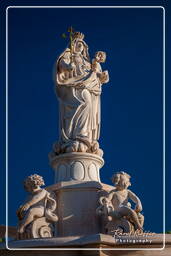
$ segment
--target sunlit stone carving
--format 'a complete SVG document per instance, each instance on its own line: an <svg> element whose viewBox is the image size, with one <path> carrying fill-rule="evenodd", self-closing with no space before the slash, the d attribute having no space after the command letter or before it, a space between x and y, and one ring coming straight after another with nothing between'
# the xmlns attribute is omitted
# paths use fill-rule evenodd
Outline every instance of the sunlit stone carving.
<svg viewBox="0 0 171 256"><path fill-rule="evenodd" d="M24 182L24 187L29 194L29 195L25 203L19 207L17 211L17 215L19 220L18 230L18 239L22 239L46 237L53 237L53 227L52 223L57 221L58 219L57 215L54 212L56 208L56 201L54 195L46 190L41 188L42 185L44 185L44 181L42 177L36 174L35 174L26 178Z"/></svg>
<svg viewBox="0 0 171 256"><path fill-rule="evenodd" d="M100 134L100 97L102 89L102 84L107 83L109 79L108 71L102 71L101 63L105 62L106 58L105 52L100 51L96 53L92 61L91 62L88 50L88 45L85 43L83 34L79 32L72 33L72 39L69 46L61 54L57 60L56 65L56 74L55 78L57 95L59 100L60 112L60 138L58 142L54 144L53 153L57 155L62 153L79 152L85 152L97 154L102 156L103 152L99 147L98 141Z"/></svg>
<svg viewBox="0 0 171 256"><path fill-rule="evenodd" d="M142 210L142 205L140 200L132 191L127 189L131 185L130 180L130 175L124 172L119 172L113 175L112 180L115 186L109 193L108 196L101 197L99 201L100 205L96 211L97 215L102 216L104 219L106 226L105 225L106 233L111 234L119 229L122 232L131 233L137 230L142 230L144 222L144 216L140 213ZM131 203L128 201L130 200L135 203L135 207L134 211L131 207Z"/></svg>

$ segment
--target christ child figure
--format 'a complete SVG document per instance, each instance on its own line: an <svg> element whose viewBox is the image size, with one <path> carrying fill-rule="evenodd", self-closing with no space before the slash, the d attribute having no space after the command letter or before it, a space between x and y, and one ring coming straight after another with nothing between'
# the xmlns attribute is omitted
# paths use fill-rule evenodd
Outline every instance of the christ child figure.
<svg viewBox="0 0 171 256"><path fill-rule="evenodd" d="M99 79L101 83L101 84L106 83L110 82L109 81L109 76L108 71L102 71L102 69L100 63L104 63L106 60L106 53L102 51L97 51L99 52L96 52L94 59L92 61L92 69L97 75L97 76Z"/></svg>

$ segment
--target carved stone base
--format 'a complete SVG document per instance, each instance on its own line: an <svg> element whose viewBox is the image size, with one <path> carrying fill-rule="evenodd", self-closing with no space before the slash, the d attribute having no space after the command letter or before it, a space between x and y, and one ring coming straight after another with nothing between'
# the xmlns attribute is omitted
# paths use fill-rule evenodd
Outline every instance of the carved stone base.
<svg viewBox="0 0 171 256"><path fill-rule="evenodd" d="M71 181L66 182L62 182L52 186L48 187L47 189L56 193L57 203L57 207L58 223L57 221L55 231L55 236L59 236L86 235L94 234L100 232L100 228L99 219L96 213L96 209L98 205L99 192L101 191L102 185L98 182L91 181L87 182Z"/></svg>
<svg viewBox="0 0 171 256"><path fill-rule="evenodd" d="M44 217L42 217L35 220L29 225L26 228L25 232L21 234L18 234L18 239L25 239L38 238L53 237L53 231L54 229L52 223L48 222L48 220Z"/></svg>
<svg viewBox="0 0 171 256"><path fill-rule="evenodd" d="M120 218L122 219L116 219L115 222L109 221L107 225L106 226L107 234L113 235L116 230L117 230L124 233L131 233L135 232L135 230L133 224L131 222L124 218Z"/></svg>
<svg viewBox="0 0 171 256"><path fill-rule="evenodd" d="M18 241L13 241L9 242L9 247L13 251L7 251L1 242L0 251L1 255L6 256L47 256L51 255L56 256L74 256L78 255L91 256L171 256L171 235L166 235L166 245L163 249L163 234L155 234L155 236L151 238L151 244L148 240L144 243L137 242L134 237L129 237L127 241L122 243L116 240L112 236L99 234L95 234L88 236L78 236L58 237L54 238L34 239ZM46 250L40 250L35 251L34 248L46 248ZM22 250L20 251L15 250L15 248L22 248ZM60 250L48 250L48 248L58 249ZM24 248L32 248L32 250L27 250ZM131 242L135 240L135 243Z"/></svg>
<svg viewBox="0 0 171 256"><path fill-rule="evenodd" d="M50 158L50 164L55 171L55 183L57 183L63 181L74 181L72 180L79 181L96 181L100 182L99 171L99 169L103 166L104 162L104 160L99 156L95 154L85 153L74 152L72 153L67 153L63 154L53 157Z"/></svg>

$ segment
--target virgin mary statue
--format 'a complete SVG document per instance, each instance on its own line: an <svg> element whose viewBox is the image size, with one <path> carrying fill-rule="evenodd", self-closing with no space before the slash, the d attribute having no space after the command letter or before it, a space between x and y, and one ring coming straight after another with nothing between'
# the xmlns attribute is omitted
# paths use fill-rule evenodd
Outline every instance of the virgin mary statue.
<svg viewBox="0 0 171 256"><path fill-rule="evenodd" d="M100 101L101 87L102 83L107 83L109 79L107 71L102 72L100 62L105 62L106 54L103 52L97 52L91 64L88 51L88 47L84 40L84 35L79 32L75 32L70 47L67 47L58 58L56 64L56 74L55 78L56 82L56 92L59 100L60 112L60 126L59 131L60 135L59 142L54 147L56 153L59 154L69 152L87 152L102 155L102 150L99 149L98 141L100 133Z"/></svg>

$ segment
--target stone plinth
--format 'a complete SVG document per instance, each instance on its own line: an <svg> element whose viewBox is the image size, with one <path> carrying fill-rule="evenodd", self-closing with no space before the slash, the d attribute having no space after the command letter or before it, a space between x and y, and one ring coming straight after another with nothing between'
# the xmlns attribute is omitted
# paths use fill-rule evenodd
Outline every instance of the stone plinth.
<svg viewBox="0 0 171 256"><path fill-rule="evenodd" d="M99 156L95 154L86 153L78 152L75 152L71 153L67 153L56 156L52 158L50 158L50 163L51 167L55 170L55 183L57 183L63 181L74 181L72 180L79 181L96 181L100 182L99 169L103 166L104 162L104 160Z"/></svg>
<svg viewBox="0 0 171 256"><path fill-rule="evenodd" d="M96 209L98 206L99 192L101 191L102 185L98 182L91 181L85 182L81 181L69 181L65 182L62 182L47 188L49 190L55 192L57 200L57 215L59 219L56 225L55 236L70 236L87 235L94 234L100 232L100 228L99 219L96 213Z"/></svg>
<svg viewBox="0 0 171 256"><path fill-rule="evenodd" d="M99 169L103 166L104 162L102 158L98 155L94 154L79 152L74 152L72 153L67 153L56 156L50 159L50 164L55 171L55 182L56 184L48 188L48 190L54 191L56 195L57 201L57 215L59 219L56 225L55 236L69 236L88 235L98 233L100 232L99 218L96 214L96 208L98 207L99 191L103 188L100 182Z"/></svg>
<svg viewBox="0 0 171 256"><path fill-rule="evenodd" d="M112 236L100 234L96 234L88 236L78 236L58 237L54 238L34 239L27 240L13 241L9 242L9 251L5 250L5 245L1 243L0 248L1 255L6 256L41 256L47 256L51 255L58 256L74 256L78 255L93 256L171 256L171 235L166 235L166 240L165 247L163 247L163 234L156 234L152 239L151 243L147 242L143 244L138 242L132 243L127 242L123 243L119 243ZM46 250L40 250L35 251L34 248L46 248ZM18 248L23 248L20 251L14 250ZM135 239L135 237L128 238L131 240ZM50 248L55 249L61 249L59 250L50 250ZM32 248L32 250L26 250L26 248Z"/></svg>

